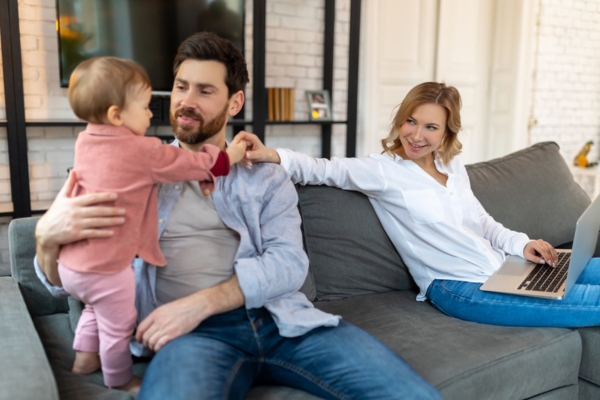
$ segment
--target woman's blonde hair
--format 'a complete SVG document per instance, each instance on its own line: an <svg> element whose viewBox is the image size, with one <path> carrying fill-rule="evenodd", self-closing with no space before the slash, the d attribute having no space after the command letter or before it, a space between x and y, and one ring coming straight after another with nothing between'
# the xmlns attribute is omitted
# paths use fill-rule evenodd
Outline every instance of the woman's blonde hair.
<svg viewBox="0 0 600 400"><path fill-rule="evenodd" d="M416 108L424 104L438 104L446 110L447 116L447 121L445 129L445 135L440 146L437 151L444 163L448 163L455 156L461 152L462 145L458 139L458 134L461 129L461 119L460 115L461 101L460 95L457 89L451 86L447 86L443 83L433 82L425 82L411 89L402 102L394 118L391 130L389 135L381 141L385 153L392 154L396 150L402 146L399 136L399 131L402 125L409 119Z"/></svg>
<svg viewBox="0 0 600 400"><path fill-rule="evenodd" d="M76 116L88 122L99 124L103 123L109 108L114 105L122 110L126 106L127 96L133 94L133 90L151 88L151 82L144 68L132 61L118 58L105 56L106 57L97 57L84 61L78 65L70 76L68 94L69 103Z"/></svg>

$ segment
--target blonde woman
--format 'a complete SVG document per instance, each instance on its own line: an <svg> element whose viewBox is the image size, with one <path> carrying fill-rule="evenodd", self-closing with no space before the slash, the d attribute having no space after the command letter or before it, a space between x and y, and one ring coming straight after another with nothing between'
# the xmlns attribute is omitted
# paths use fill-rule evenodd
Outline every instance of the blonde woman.
<svg viewBox="0 0 600 400"><path fill-rule="evenodd" d="M538 263L556 264L557 253L550 244L542 240L530 240L525 234L509 230L493 219L484 209L472 192L466 170L458 156L462 147L457 136L461 128L460 110L461 98L456 88L435 82L427 82L414 87L403 101L395 117L389 136L382 140L384 152L361 158L316 159L293 151L267 149L254 135L245 133L243 139L254 143L246 156L253 161L279 163L288 171L294 183L315 185L322 184L361 192L368 197L385 230L403 259L420 290L416 300L430 300L435 307L446 314L466 320L499 325L530 326L600 326L600 263L593 259L564 301L559 301L485 292L478 289L509 255L517 255Z"/></svg>

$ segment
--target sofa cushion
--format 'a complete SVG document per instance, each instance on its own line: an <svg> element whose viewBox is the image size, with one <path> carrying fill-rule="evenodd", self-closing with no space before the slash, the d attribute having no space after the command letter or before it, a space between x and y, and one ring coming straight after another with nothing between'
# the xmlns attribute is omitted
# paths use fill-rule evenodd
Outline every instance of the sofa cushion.
<svg viewBox="0 0 600 400"><path fill-rule="evenodd" d="M10 277L0 277L0 328L2 344L0 350L1 367L0 372L0 399L45 399L52 400L59 399L55 381L41 343L28 312L17 283Z"/></svg>
<svg viewBox="0 0 600 400"><path fill-rule="evenodd" d="M305 248L310 260L310 274L316 286L316 300L331 300L356 295L414 288L415 284L402 260L383 229L367 197L359 193L325 186L298 186L299 206L301 214Z"/></svg>
<svg viewBox="0 0 600 400"><path fill-rule="evenodd" d="M34 235L35 227L40 217L33 217L31 218L23 218L12 220L8 229L8 237L11 269L13 278L19 283L23 296L29 312L33 316L47 315L59 312L64 312L68 311L67 300L53 297L40 281L35 272L33 264L33 259L35 255L35 249L36 245Z"/></svg>
<svg viewBox="0 0 600 400"><path fill-rule="evenodd" d="M578 399L582 400L595 399L600 399L600 387L580 378L578 386L579 388L579 394Z"/></svg>
<svg viewBox="0 0 600 400"><path fill-rule="evenodd" d="M579 330L582 340L582 347L583 349L579 377L596 386L600 394L600 327L590 327L588 328L580 328Z"/></svg>
<svg viewBox="0 0 600 400"><path fill-rule="evenodd" d="M75 353L71 346L74 338L68 314L64 313L56 313L58 314L35 317L34 324L42 341L56 379L61 400L89 399L102 400L134 400L135 396L126 392L108 389L104 386L101 372L97 372L87 375L77 375L70 372L74 361ZM142 376L146 366L145 362L136 362L133 369L136 375Z"/></svg>
<svg viewBox="0 0 600 400"><path fill-rule="evenodd" d="M574 180L568 166L559 151L559 146L553 142L543 142L500 158L466 166L474 193L488 213L495 219L509 229L525 233L532 239L543 239L556 246L572 242L574 235L576 221L591 202L589 197Z"/></svg>
<svg viewBox="0 0 600 400"><path fill-rule="evenodd" d="M439 389L446 400L478 399L523 399L564 387L576 386L582 348L579 334L574 330L555 328L530 328L504 327L467 322L446 316L435 309L428 303L415 301L416 291L395 291L379 294L357 296L341 300L315 303L317 307L327 312L341 315L345 320L356 325L372 334L400 355L429 382Z"/></svg>
<svg viewBox="0 0 600 400"><path fill-rule="evenodd" d="M43 343L58 386L61 400L75 400L79 399L94 400L134 400L136 396L126 392L108 389L104 386L101 372L97 372L87 375L77 375L70 372L74 359L75 354L72 349L73 333L69 316L65 313L53 314L34 318L35 326ZM290 387L274 386L258 386L251 388L245 399L252 400L272 400L279 399L302 400L315 400L319 398L302 391ZM133 369L136 376L143 376L148 363L146 359L134 359Z"/></svg>

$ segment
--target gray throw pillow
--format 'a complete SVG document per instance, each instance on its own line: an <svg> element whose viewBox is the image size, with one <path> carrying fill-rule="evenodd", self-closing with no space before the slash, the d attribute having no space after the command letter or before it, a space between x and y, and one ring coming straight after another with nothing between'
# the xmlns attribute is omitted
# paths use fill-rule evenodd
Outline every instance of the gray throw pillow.
<svg viewBox="0 0 600 400"><path fill-rule="evenodd" d="M512 230L525 233L532 239L543 239L556 246L571 242L574 236L576 221L591 202L590 198L574 180L568 166L559 151L559 146L553 142L543 142L500 158L466 166L471 183L472 190L488 213L497 221Z"/></svg>

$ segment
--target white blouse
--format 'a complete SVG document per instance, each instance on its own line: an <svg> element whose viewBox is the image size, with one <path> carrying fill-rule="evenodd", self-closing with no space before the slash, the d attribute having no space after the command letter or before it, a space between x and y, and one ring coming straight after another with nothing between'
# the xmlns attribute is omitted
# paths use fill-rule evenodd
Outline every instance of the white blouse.
<svg viewBox="0 0 600 400"><path fill-rule="evenodd" d="M523 256L524 247L530 241L527 235L509 230L490 216L473 194L465 167L457 156L446 166L435 153L435 163L439 172L448 176L445 188L411 160L405 160L396 155L376 154L361 158L347 158L317 159L286 149L277 149L282 165L291 176L292 181L301 184L321 184L361 192L368 197L387 234L398 251L420 290L417 300L425 300L428 287L434 279L443 279L473 282L484 282L505 260L506 254Z"/></svg>

